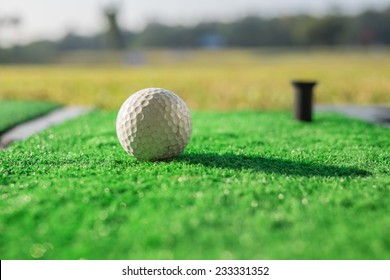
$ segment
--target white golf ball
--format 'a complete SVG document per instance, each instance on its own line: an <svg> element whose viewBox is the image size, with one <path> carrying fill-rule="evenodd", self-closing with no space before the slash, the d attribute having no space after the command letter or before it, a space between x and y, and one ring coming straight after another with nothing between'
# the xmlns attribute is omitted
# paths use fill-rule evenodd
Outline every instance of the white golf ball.
<svg viewBox="0 0 390 280"><path fill-rule="evenodd" d="M116 129L119 140L125 151L139 160L156 160L172 158L179 155L188 144L192 130L192 124L190 112L183 100L175 94L167 90L159 88L147 88L137 92L129 97L120 108L117 118L116 125Z"/></svg>

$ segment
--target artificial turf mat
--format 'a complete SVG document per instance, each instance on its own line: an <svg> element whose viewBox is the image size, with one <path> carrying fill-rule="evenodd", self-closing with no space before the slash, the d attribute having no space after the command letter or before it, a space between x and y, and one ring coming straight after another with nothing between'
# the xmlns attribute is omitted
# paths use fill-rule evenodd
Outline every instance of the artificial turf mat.
<svg viewBox="0 0 390 280"><path fill-rule="evenodd" d="M95 112L81 118L50 129L21 143L16 143L0 154L0 259L7 259L273 259L390 259L390 150L389 129L330 114L319 115L314 123L304 124L293 121L288 113L271 113L249 112L222 113L206 112L193 114L193 134L190 144L182 156L171 162L138 162L127 155L120 146L115 133L115 112Z"/></svg>
<svg viewBox="0 0 390 280"><path fill-rule="evenodd" d="M0 100L0 134L4 133L8 129L20 123L47 113L52 110L59 107L59 105L53 103L42 101L20 101Z"/></svg>

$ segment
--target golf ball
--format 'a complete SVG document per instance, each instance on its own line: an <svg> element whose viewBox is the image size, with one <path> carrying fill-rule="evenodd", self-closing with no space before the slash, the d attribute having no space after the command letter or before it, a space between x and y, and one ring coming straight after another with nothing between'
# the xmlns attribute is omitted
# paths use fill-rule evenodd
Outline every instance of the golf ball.
<svg viewBox="0 0 390 280"><path fill-rule="evenodd" d="M122 146L129 155L133 156L139 160L156 160L172 158L179 155L188 144L192 130L192 124L190 112L183 100L172 92L161 88L147 88L139 91L129 97L120 108L117 118L116 125L117 135Z"/></svg>

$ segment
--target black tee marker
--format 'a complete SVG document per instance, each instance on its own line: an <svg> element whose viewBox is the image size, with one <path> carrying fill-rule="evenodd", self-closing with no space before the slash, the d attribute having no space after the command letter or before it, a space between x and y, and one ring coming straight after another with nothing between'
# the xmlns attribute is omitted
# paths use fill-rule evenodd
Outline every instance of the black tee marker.
<svg viewBox="0 0 390 280"><path fill-rule="evenodd" d="M292 83L295 88L294 112L294 118L300 121L310 122L312 121L313 93L313 89L317 82L313 81L292 81Z"/></svg>

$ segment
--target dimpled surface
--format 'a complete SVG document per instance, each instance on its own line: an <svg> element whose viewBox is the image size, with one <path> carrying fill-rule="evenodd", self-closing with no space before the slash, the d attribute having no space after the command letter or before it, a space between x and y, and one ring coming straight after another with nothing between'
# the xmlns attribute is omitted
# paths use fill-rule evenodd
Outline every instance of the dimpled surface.
<svg viewBox="0 0 390 280"><path fill-rule="evenodd" d="M120 109L117 117L116 128L118 137L122 146L128 154L135 157L140 160L156 160L174 157L180 154L188 144L192 130L192 124L190 112L182 99L175 94L167 90L159 88L148 88L139 91L129 97L124 103Z"/></svg>

